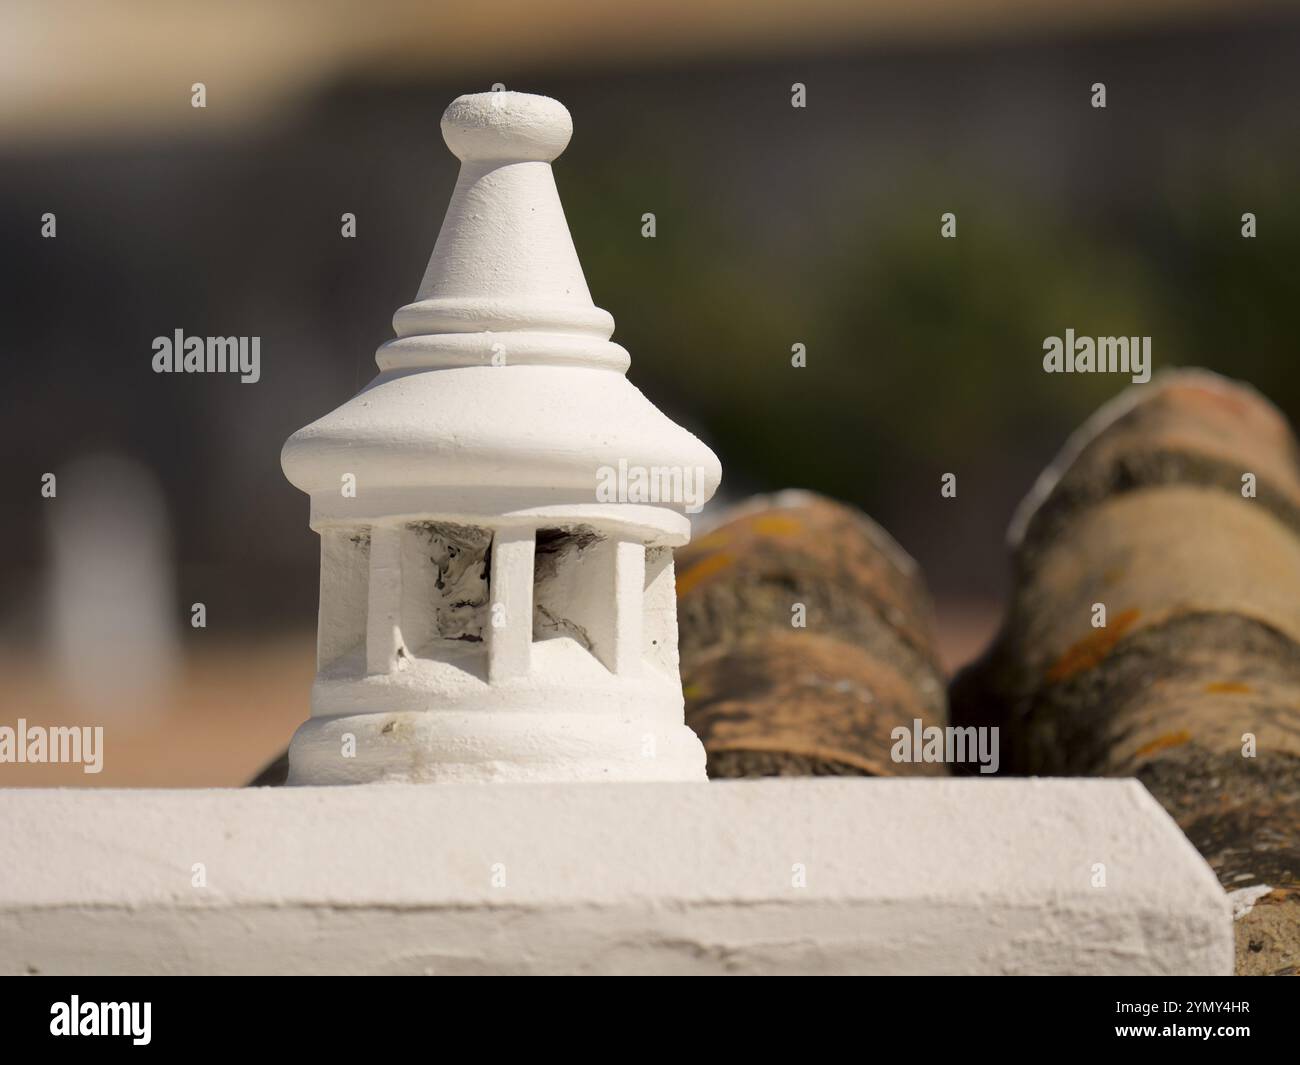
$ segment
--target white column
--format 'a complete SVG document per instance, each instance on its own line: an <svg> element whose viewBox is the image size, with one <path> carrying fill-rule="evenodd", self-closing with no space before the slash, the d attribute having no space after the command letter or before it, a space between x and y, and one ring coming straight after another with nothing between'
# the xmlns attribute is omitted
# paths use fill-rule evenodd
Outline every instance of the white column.
<svg viewBox="0 0 1300 1065"><path fill-rule="evenodd" d="M638 541L620 539L615 546L613 593L614 592L613 672L620 675L632 676L640 672L642 656L645 575L646 571L646 558L644 545Z"/></svg>
<svg viewBox="0 0 1300 1065"><path fill-rule="evenodd" d="M365 647L368 605L370 531L362 527L332 527L321 530L321 563L317 652L318 669L327 669L340 660L361 653Z"/></svg>
<svg viewBox="0 0 1300 1065"><path fill-rule="evenodd" d="M497 530L492 541L489 584L488 661L489 683L526 675L530 667L533 620L533 597L535 530L531 528L507 528Z"/></svg>
<svg viewBox="0 0 1300 1065"><path fill-rule="evenodd" d="M399 526L377 526L371 532L366 643L367 673L373 675L389 674L396 668L398 650L402 645L401 622L402 573L401 560L401 530Z"/></svg>
<svg viewBox="0 0 1300 1065"><path fill-rule="evenodd" d="M679 671L678 640L675 575L672 548L658 547L645 550L645 578L643 598L643 660L652 667L676 675Z"/></svg>

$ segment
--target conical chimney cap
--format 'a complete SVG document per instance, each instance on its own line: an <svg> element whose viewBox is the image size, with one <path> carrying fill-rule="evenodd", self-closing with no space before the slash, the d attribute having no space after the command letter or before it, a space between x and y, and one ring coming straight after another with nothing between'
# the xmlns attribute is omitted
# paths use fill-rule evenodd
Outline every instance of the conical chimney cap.
<svg viewBox="0 0 1300 1065"><path fill-rule="evenodd" d="M381 372L357 397L289 438L281 458L287 477L313 498L313 524L390 516L453 516L476 519L541 509L551 518L587 513L609 468L681 470L696 486L693 499L627 504L618 519L660 531L664 543L683 543L688 533L683 511L714 493L722 475L718 459L704 444L659 411L623 376L630 362L626 350L610 341L614 319L592 302L562 209L550 162L564 150L573 129L567 108L547 97L510 92L460 96L443 114L442 135L462 165L449 207L415 300L397 311L394 322L397 338L381 346L375 357ZM356 482L355 498L341 497L339 485L346 474Z"/></svg>

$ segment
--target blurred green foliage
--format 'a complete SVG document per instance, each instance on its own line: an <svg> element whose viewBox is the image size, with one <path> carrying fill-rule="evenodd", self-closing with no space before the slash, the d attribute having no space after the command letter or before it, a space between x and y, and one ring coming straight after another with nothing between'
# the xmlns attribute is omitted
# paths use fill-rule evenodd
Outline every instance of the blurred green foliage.
<svg viewBox="0 0 1300 1065"><path fill-rule="evenodd" d="M762 215L737 229L733 215L701 208L696 181L665 157L639 183L655 194L638 202L612 191L616 175L599 167L566 169L560 184L595 297L616 314L619 338L633 353L633 379L706 434L747 488L805 485L870 507L889 481L985 456L1028 454L1038 466L1097 405L1129 384L1123 375L1046 375L1042 369L1043 339L1072 327L1078 335L1152 336L1155 370L1198 364L1254 383L1293 416L1300 406L1291 321L1300 287L1300 210L1273 169L1242 170L1235 185L1198 189L1195 196L1162 195L1138 209L1074 214L1047 202L1011 202L998 186L964 178L958 204L942 175L919 171L896 183L900 194L886 203L866 198L820 211L834 220L785 254L746 239L746 229L763 227ZM648 198L655 204L659 233L653 241L639 238L640 206ZM1259 236L1242 238L1240 215L1249 208L1259 218ZM957 213L957 239L940 239L941 211ZM789 350L795 341L808 345L808 368L792 369Z"/></svg>

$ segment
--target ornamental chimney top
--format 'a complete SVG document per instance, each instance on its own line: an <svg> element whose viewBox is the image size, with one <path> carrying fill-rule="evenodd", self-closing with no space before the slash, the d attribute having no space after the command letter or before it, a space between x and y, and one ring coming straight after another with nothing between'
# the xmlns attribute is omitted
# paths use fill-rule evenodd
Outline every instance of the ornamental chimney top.
<svg viewBox="0 0 1300 1065"><path fill-rule="evenodd" d="M318 666L310 720L297 731L290 753L290 783L345 783L378 780L703 780L704 750L685 724L678 664L672 548L689 539L689 518L719 485L721 464L705 445L663 414L625 378L629 354L612 340L613 318L593 303L563 214L550 163L566 147L573 128L567 109L546 97L499 92L460 97L445 111L441 131L462 166L441 230L415 299L394 314L395 336L375 355L380 372L358 395L288 439L281 459L288 479L311 497L311 524L322 536Z"/></svg>

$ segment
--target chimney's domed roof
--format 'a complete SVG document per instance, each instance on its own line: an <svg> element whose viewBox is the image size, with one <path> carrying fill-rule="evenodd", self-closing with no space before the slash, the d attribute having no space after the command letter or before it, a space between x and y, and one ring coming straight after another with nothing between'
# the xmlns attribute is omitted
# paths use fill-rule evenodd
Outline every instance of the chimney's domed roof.
<svg viewBox="0 0 1300 1065"><path fill-rule="evenodd" d="M611 339L613 318L593 304L566 224L549 163L566 146L572 129L565 107L545 97L503 92L459 97L442 120L443 137L462 162L460 176L415 302L400 309L393 318L398 337L382 346L376 358L382 372L360 394L288 439L281 460L290 482L313 496L314 521L418 512L508 513L533 507L571 508L595 505L601 468L676 468L688 472L701 503L715 492L722 474L717 457L699 440L665 416L623 376L630 359ZM343 500L339 486L346 473L355 477L356 499ZM654 503L667 512L682 512L681 500ZM665 529L682 525L664 513Z"/></svg>

